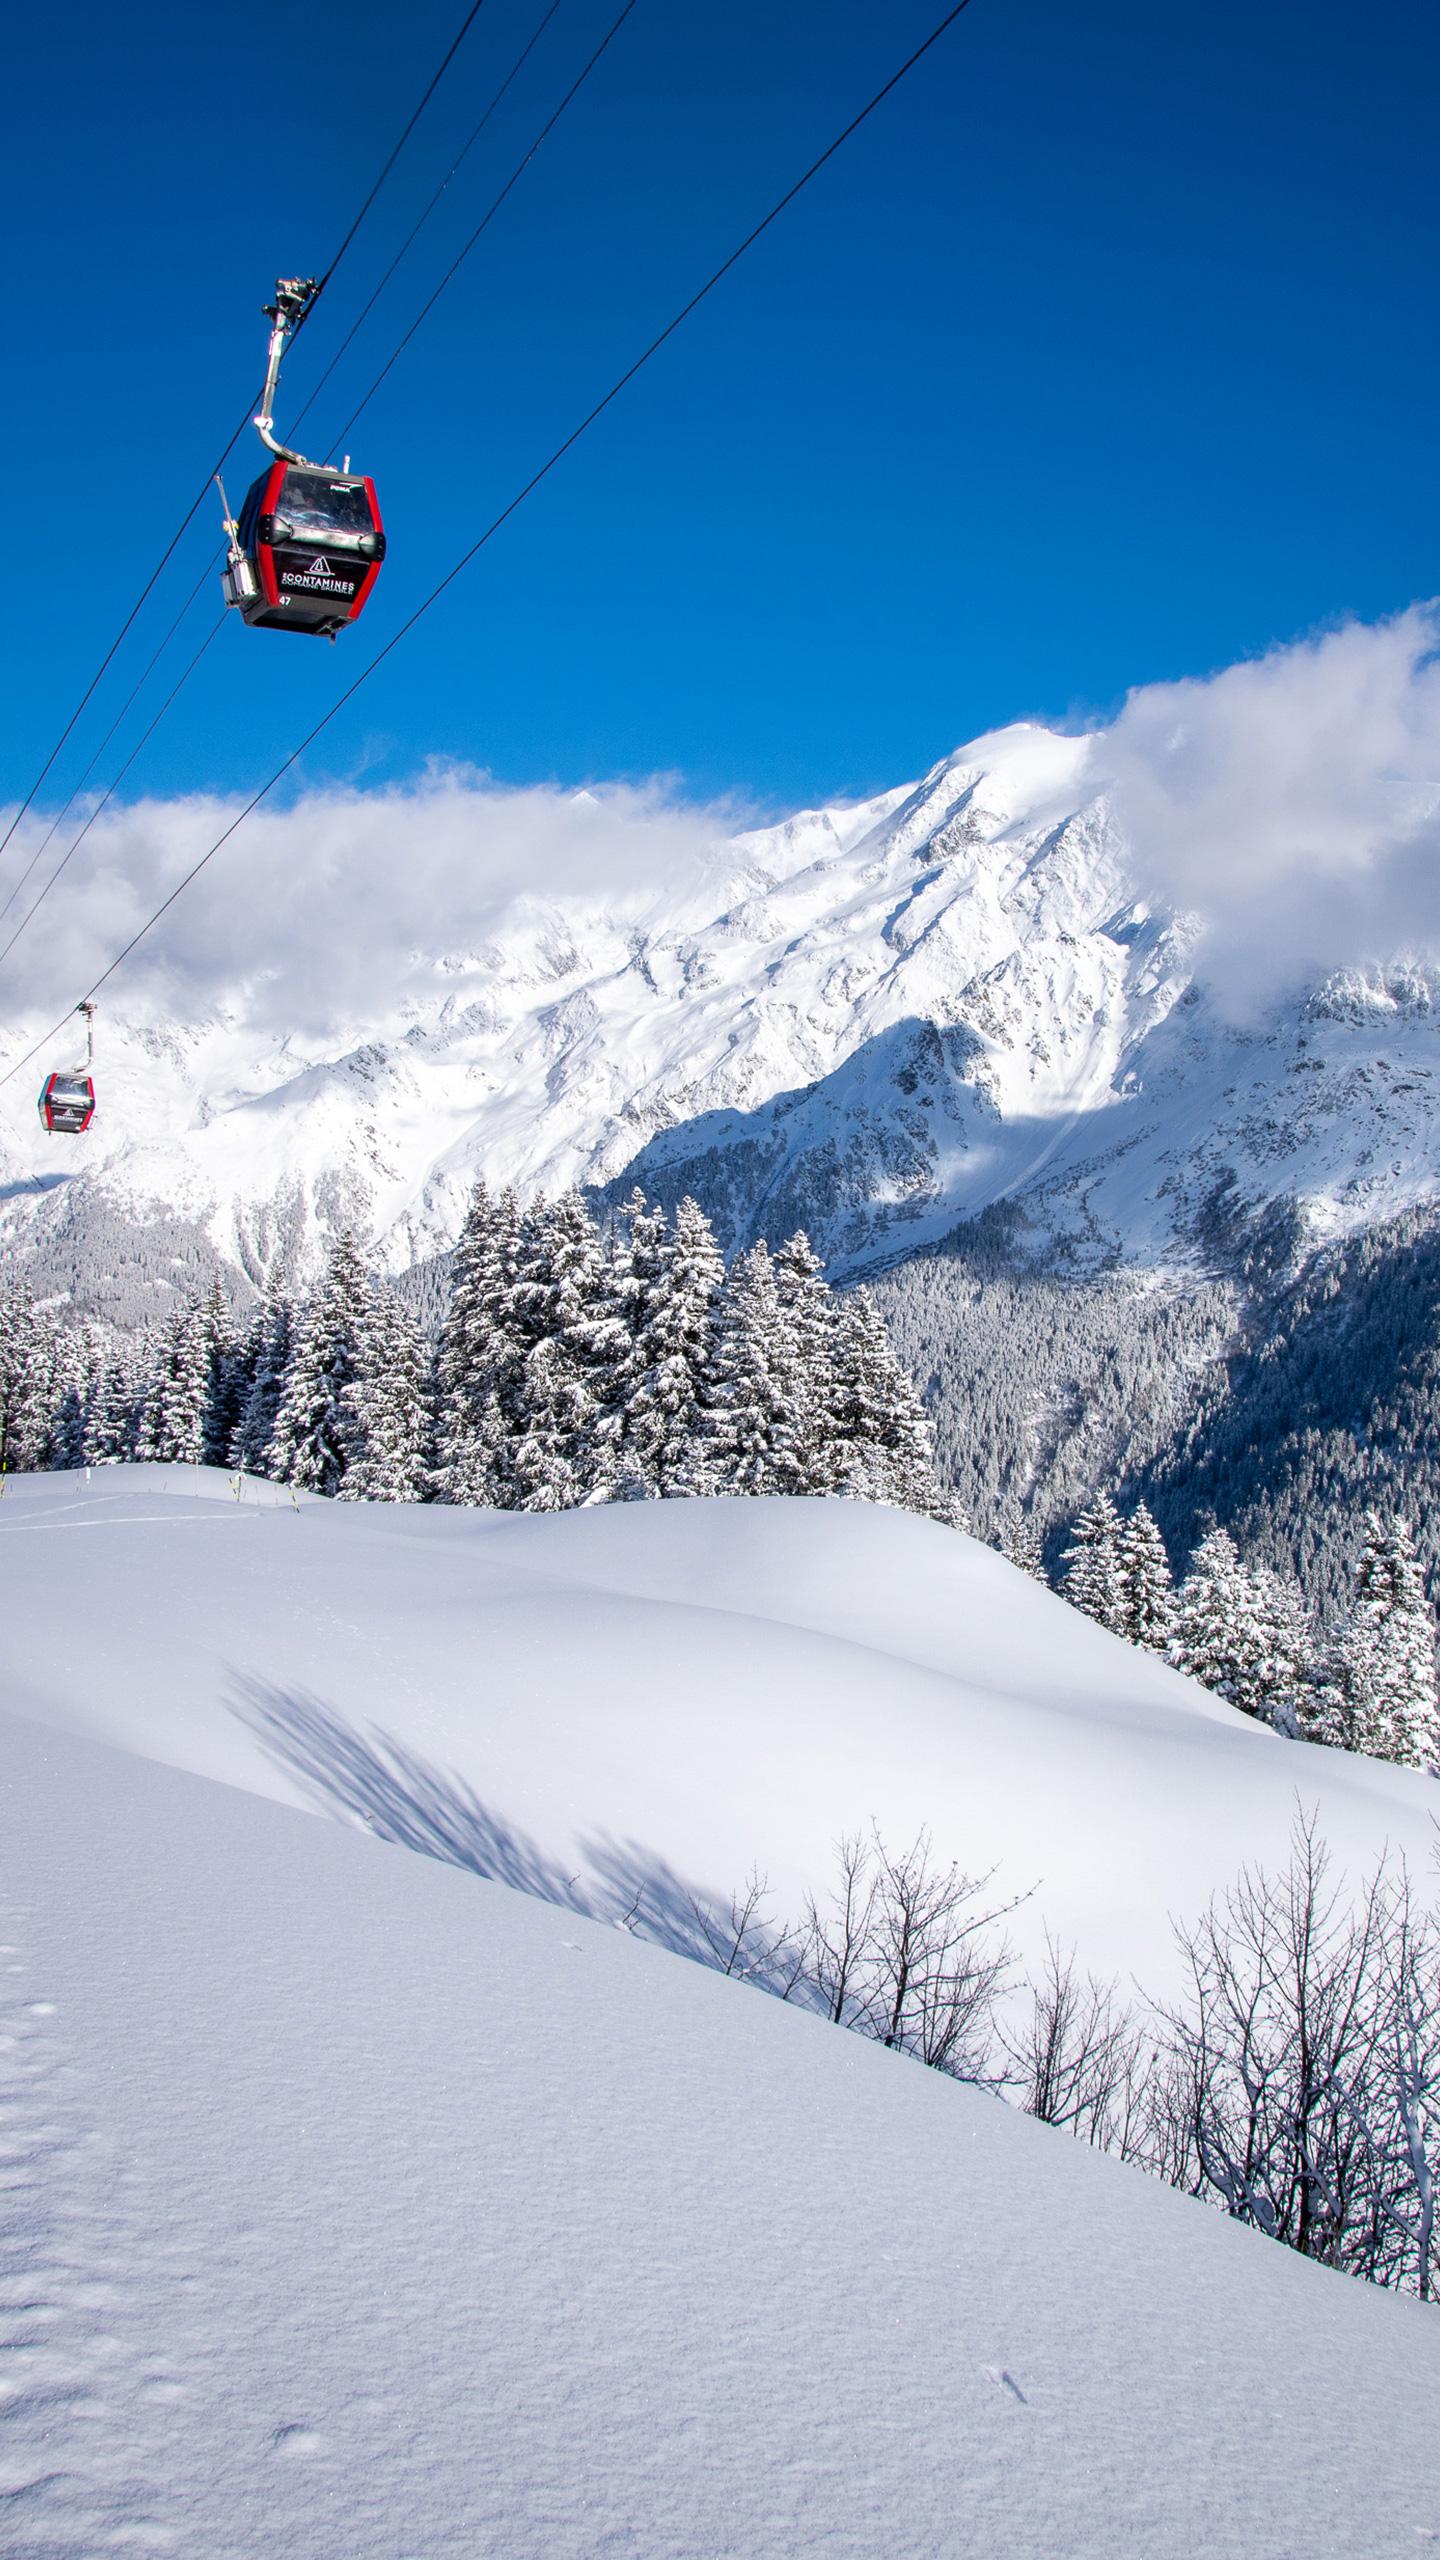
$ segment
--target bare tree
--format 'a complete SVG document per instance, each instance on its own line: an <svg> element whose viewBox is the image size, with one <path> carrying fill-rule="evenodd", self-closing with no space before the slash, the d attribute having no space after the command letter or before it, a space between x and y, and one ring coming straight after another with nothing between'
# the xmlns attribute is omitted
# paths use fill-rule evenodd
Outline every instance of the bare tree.
<svg viewBox="0 0 1440 2560"><path fill-rule="evenodd" d="M1392 1994L1387 2025L1393 2070L1393 2128L1390 2155L1399 2173L1388 2187L1387 2217L1407 2260L1402 2280L1409 2281L1412 2266L1415 2289L1424 2301L1433 2298L1437 2233L1437 2185L1440 2181L1440 1950L1433 1921L1415 1922L1407 1879L1392 1934Z"/></svg>
<svg viewBox="0 0 1440 2560"><path fill-rule="evenodd" d="M1374 2072L1345 2091L1346 2104L1365 2146L1369 2213L1359 2270L1376 2281L1416 2292L1422 2300L1431 2300L1435 2287L1437 2181L1440 2177L1440 1944L1433 1919L1416 1912L1409 1876L1402 1864L1393 1881L1382 1868L1371 1886L1371 1897L1378 1905L1378 1993L1383 2023Z"/></svg>
<svg viewBox="0 0 1440 2560"><path fill-rule="evenodd" d="M1039 1977L1027 1983L1031 2001L1019 2024L1004 2027L1001 2039L1024 2111L1095 2145L1131 2158L1144 2147L1145 2077L1142 2033L1134 2019L1119 2006L1115 1984L1101 1982L1094 1974L1078 1975L1074 1949L1063 1950L1046 1930L1046 1960Z"/></svg>
<svg viewBox="0 0 1440 2560"><path fill-rule="evenodd" d="M933 1862L929 1833L922 1831L907 1852L894 1853L874 1825L869 1836L847 1834L836 1843L836 1880L824 1905L808 1896L804 1933L803 1987L815 2007L834 2022L908 2053L955 2077L999 2085L995 2071L994 2009L1012 1959L997 1925L1022 1897L994 1905L989 1896L990 1874L975 1876Z"/></svg>
<svg viewBox="0 0 1440 2560"><path fill-rule="evenodd" d="M743 1887L731 1896L724 1912L692 1899L691 1910L702 1941L714 1966L728 1977L756 1983L787 1998L804 1964L804 1944L799 1932L767 1916L772 1893L768 1877L753 1865Z"/></svg>
<svg viewBox="0 0 1440 2560"><path fill-rule="evenodd" d="M957 2078L995 2083L994 2009L1012 1959L1007 1940L995 1935L996 1924L1017 1906L1020 1896L993 1906L987 1894L994 1870L975 1878L954 1865L933 1865L929 1831L922 1830L909 1850L896 1855L875 1831L877 1890L866 1985L857 2023L888 2046L916 2054L924 2062Z"/></svg>
<svg viewBox="0 0 1440 2560"><path fill-rule="evenodd" d="M854 2025L863 2004L873 1953L872 1944L878 1889L871 1846L860 1833L843 1835L835 1844L837 1876L827 1907L822 1908L811 1893L806 1900L805 1947L807 1973L818 2006L833 2023Z"/></svg>
<svg viewBox="0 0 1440 2560"><path fill-rule="evenodd" d="M1027 1982L1028 2006L1005 2013L1012 1954L1000 1924L1025 1896L995 1901L992 1877L936 1862L927 1830L903 1853L892 1852L876 1826L837 1841L835 1881L824 1903L809 1894L799 1930L771 1918L769 1881L756 1867L725 1909L692 1901L696 1952L722 1972L787 1998L797 1993L826 2017L957 2078L1015 2096L1033 2116L1129 2160L1301 2252L1359 2276L1434 2298L1440 2214L1440 1924L1416 1907L1407 1873L1384 1860L1354 1892L1335 1876L1314 1817L1299 1814L1284 1874L1246 1868L1194 1926L1176 1928L1185 1981L1173 2002L1134 2010L1047 1933L1043 1967ZM641 1922L639 1893L621 1925Z"/></svg>
<svg viewBox="0 0 1440 2560"><path fill-rule="evenodd" d="M1385 1860L1354 1890L1336 1877L1312 1817L1299 1816L1288 1871L1278 1876L1246 1869L1193 1928L1176 1930L1187 1978L1179 1999L1139 2020L1122 2011L1114 1987L1077 1974L1075 1958L1047 1939L1046 1966L1030 1988L1029 2014L1003 2032L1013 2086L1029 2111L1117 2153L1303 2253L1364 2278L1434 2298L1440 2212L1440 1929L1416 1907L1408 1875Z"/></svg>
<svg viewBox="0 0 1440 2560"><path fill-rule="evenodd" d="M1350 2264L1372 2217L1366 2106L1383 2070L1386 2027L1384 1991L1386 1890L1378 1875L1355 1903L1329 1878L1329 1856L1310 1816L1297 1819L1290 1868L1280 1879L1247 1868L1193 1929L1176 1930L1188 1977L1184 2002L1159 2012L1168 2070L1161 2075L1160 2094L1182 2118L1164 2129L1173 2162L1197 2164L1202 2182L1230 2213L1303 2253L1336 2265Z"/></svg>

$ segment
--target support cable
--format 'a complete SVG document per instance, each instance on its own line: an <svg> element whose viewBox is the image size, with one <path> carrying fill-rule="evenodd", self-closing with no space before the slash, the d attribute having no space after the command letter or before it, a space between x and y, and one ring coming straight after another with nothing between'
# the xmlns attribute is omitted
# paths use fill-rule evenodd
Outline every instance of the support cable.
<svg viewBox="0 0 1440 2560"><path fill-rule="evenodd" d="M427 318L565 112L593 72L636 5L636 0L624 0L624 5L577 76L401 338L344 425L334 435L327 450L332 455L341 446L398 359Z"/></svg>
<svg viewBox="0 0 1440 2560"><path fill-rule="evenodd" d="M329 283L393 169L405 145L483 5L485 0L473 0L455 36L415 107L364 201L352 221L339 246L316 286L316 298Z"/></svg>
<svg viewBox="0 0 1440 2560"><path fill-rule="evenodd" d="M684 304L546 459L268 778L91 983L82 1002L93 999L272 791L501 529L751 249L968 9L972 0L955 0L955 4ZM50 1029L0 1076L1 1088L30 1063L62 1032L76 1008L73 1003Z"/></svg>
<svg viewBox="0 0 1440 2560"><path fill-rule="evenodd" d="M547 9L455 159L339 345L293 421L290 432L296 433L372 310L456 175L561 5L561 0L550 0Z"/></svg>
<svg viewBox="0 0 1440 2560"><path fill-rule="evenodd" d="M9 938L0 949L0 965L6 959L110 800L223 627L223 613L207 633L168 695L120 767L104 793L87 815L76 835L41 887L30 907L19 920Z"/></svg>
<svg viewBox="0 0 1440 2560"><path fill-rule="evenodd" d="M0 908L0 922L18 898L49 845L81 795L101 759L214 570L214 561L208 562L95 751L68 798L50 824Z"/></svg>

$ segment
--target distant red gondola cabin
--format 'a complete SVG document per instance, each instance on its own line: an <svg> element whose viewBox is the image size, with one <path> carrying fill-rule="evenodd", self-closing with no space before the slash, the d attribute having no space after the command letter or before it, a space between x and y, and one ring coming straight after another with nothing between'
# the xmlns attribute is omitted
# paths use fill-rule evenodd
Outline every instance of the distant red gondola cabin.
<svg viewBox="0 0 1440 2560"><path fill-rule="evenodd" d="M227 570L226 599L239 605L246 625L331 637L360 617L378 576L386 545L373 480L320 466L276 459L249 488L238 521L238 546L254 577L241 583Z"/></svg>
<svg viewBox="0 0 1440 2560"><path fill-rule="evenodd" d="M82 1134L89 1128L95 1112L95 1092L93 1080L86 1074L62 1071L49 1074L42 1088L38 1102L40 1116L47 1131L54 1134Z"/></svg>

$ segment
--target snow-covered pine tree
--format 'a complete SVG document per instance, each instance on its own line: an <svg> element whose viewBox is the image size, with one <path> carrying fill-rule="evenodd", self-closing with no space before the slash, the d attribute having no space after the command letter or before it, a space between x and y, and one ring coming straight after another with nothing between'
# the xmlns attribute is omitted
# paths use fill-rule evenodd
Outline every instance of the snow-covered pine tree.
<svg viewBox="0 0 1440 2560"><path fill-rule="evenodd" d="M1308 1647L1303 1617L1290 1590L1272 1573L1252 1571L1243 1563L1228 1532L1215 1526L1201 1539L1178 1591L1167 1655L1172 1665L1252 1716L1292 1736L1299 1728Z"/></svg>
<svg viewBox="0 0 1440 2560"><path fill-rule="evenodd" d="M1043 1534L1033 1512L1019 1511L1008 1516L1002 1525L999 1544L1001 1551L1009 1562L1048 1588L1049 1578L1045 1563Z"/></svg>
<svg viewBox="0 0 1440 2560"><path fill-rule="evenodd" d="M89 1399L84 1386L73 1377L62 1393L54 1420L52 1465L58 1469L74 1469L85 1465L85 1456Z"/></svg>
<svg viewBox="0 0 1440 2560"><path fill-rule="evenodd" d="M1434 1616L1427 1599L1409 1525L1398 1515L1386 1521L1373 1509L1366 1514L1363 1544L1348 1621L1338 1649L1338 1738L1355 1750L1413 1767L1434 1769L1440 1762L1440 1710L1437 1699Z"/></svg>
<svg viewBox="0 0 1440 2560"><path fill-rule="evenodd" d="M295 1320L290 1300L276 1280L270 1280L254 1312L239 1361L237 1418L226 1452L226 1463L232 1468L255 1475L266 1475L276 1418L293 1347Z"/></svg>
<svg viewBox="0 0 1440 2560"><path fill-rule="evenodd" d="M705 1378L691 1448L676 1489L690 1495L792 1495L809 1491L805 1473L806 1420L796 1408L795 1389L800 1366L767 1244L761 1239L733 1263L719 1297L715 1342Z"/></svg>
<svg viewBox="0 0 1440 2560"><path fill-rule="evenodd" d="M237 1447L244 1425L246 1412L262 1360L268 1347L273 1321L274 1303L269 1282L255 1301L234 1348L233 1359L233 1383L235 1398L235 1419L222 1462L232 1469L237 1465Z"/></svg>
<svg viewBox="0 0 1440 2560"><path fill-rule="evenodd" d="M792 1365L787 1389L798 1417L797 1463L805 1492L820 1494L836 1489L837 1465L833 1411L839 1383L840 1312L819 1258L802 1228L776 1250L771 1259L784 1323L781 1337Z"/></svg>
<svg viewBox="0 0 1440 2560"><path fill-rule="evenodd" d="M24 1286L11 1286L0 1292L0 1471L10 1473L44 1468L49 1463L54 1408L64 1387L57 1385L57 1328Z"/></svg>
<svg viewBox="0 0 1440 2560"><path fill-rule="evenodd" d="M816 1372L816 1399L828 1422L815 1489L949 1519L953 1516L935 1480L931 1431L917 1392L896 1359L882 1317L868 1291L856 1287L839 1301L829 1341L830 1373Z"/></svg>
<svg viewBox="0 0 1440 2560"><path fill-rule="evenodd" d="M1317 1673L1315 1636L1299 1588L1269 1567L1251 1566L1250 1572L1264 1644L1264 1654L1255 1686L1255 1712L1289 1738L1299 1738L1305 1731Z"/></svg>
<svg viewBox="0 0 1440 2560"><path fill-rule="evenodd" d="M1121 1551L1125 1525L1111 1497L1103 1491L1072 1524L1071 1542L1064 1555L1063 1596L1078 1609L1116 1635L1126 1635L1127 1597Z"/></svg>
<svg viewBox="0 0 1440 2560"><path fill-rule="evenodd" d="M216 1279L205 1302L201 1315L206 1348L206 1382L202 1421L203 1463L218 1467L226 1465L230 1444L241 1417L248 1382L245 1372L245 1346L236 1340L225 1293Z"/></svg>
<svg viewBox="0 0 1440 2560"><path fill-rule="evenodd" d="M38 1310L37 1367L45 1379L46 1425L38 1465L48 1468L58 1465L57 1427L61 1402L72 1383L79 1387L82 1397L88 1392L87 1357L83 1337L64 1325L56 1313L44 1307Z"/></svg>
<svg viewBox="0 0 1440 2560"><path fill-rule="evenodd" d="M19 1453L22 1438L27 1436L22 1401L27 1368L26 1353L29 1303L28 1293L13 1284L0 1291L0 1472L17 1472L23 1462Z"/></svg>
<svg viewBox="0 0 1440 2560"><path fill-rule="evenodd" d="M529 1511L550 1512L579 1506L594 1487L593 1471L577 1463L578 1452L587 1445L596 1417L583 1379L555 1336L546 1336L533 1345L526 1357L519 1398L518 1427L508 1436L501 1456L516 1507Z"/></svg>
<svg viewBox="0 0 1440 2560"><path fill-rule="evenodd" d="M1122 1593L1121 1606L1122 1624L1118 1629L1131 1643L1164 1654L1173 1624L1175 1602L1173 1576L1164 1543L1149 1508L1141 1501L1122 1525L1115 1545Z"/></svg>
<svg viewBox="0 0 1440 2560"><path fill-rule="evenodd" d="M366 1276L353 1235L347 1230L333 1243L323 1281L299 1314L270 1442L268 1472L278 1480L325 1495L336 1495L343 1480L351 1451L351 1421L343 1398L356 1370L367 1295Z"/></svg>
<svg viewBox="0 0 1440 2560"><path fill-rule="evenodd" d="M540 1203L524 1218L514 1300L519 1317L531 1338L508 1419L512 1435L504 1455L521 1509L554 1510L609 1498L620 1472L621 1405L629 1335L619 1297L615 1269L602 1247L584 1200L574 1190L551 1204Z"/></svg>
<svg viewBox="0 0 1440 2560"><path fill-rule="evenodd" d="M645 1334L650 1312L666 1271L668 1230L664 1209L649 1202L638 1184L620 1207L617 1215L614 1253L615 1283L618 1303L633 1342Z"/></svg>
<svg viewBox="0 0 1440 2560"><path fill-rule="evenodd" d="M625 1501L658 1497L657 1421L646 1391L655 1357L653 1329L668 1264L668 1230L664 1209L649 1203L638 1184L616 1213L611 1251L617 1302L629 1340L613 1386L619 1429L613 1476L613 1498Z"/></svg>
<svg viewBox="0 0 1440 2560"><path fill-rule="evenodd" d="M441 1449L468 1418L473 1376L483 1363L488 1319L483 1302L490 1274L491 1246L498 1206L482 1177L474 1185L451 1261L449 1295L436 1349L436 1425Z"/></svg>
<svg viewBox="0 0 1440 2560"><path fill-rule="evenodd" d="M177 1310L162 1329L144 1399L136 1441L136 1457L143 1461L198 1464L203 1460L205 1407L209 1382L210 1350L203 1307L193 1300Z"/></svg>
<svg viewBox="0 0 1440 2560"><path fill-rule="evenodd" d="M428 1498L452 1505L506 1509L517 1508L514 1481L510 1463L511 1429L497 1396L491 1394L471 1418L453 1427L445 1446L444 1464L431 1467Z"/></svg>
<svg viewBox="0 0 1440 2560"><path fill-rule="evenodd" d="M103 1347L93 1326L86 1325L60 1332L56 1339L51 1393L52 1405L44 1463L56 1469L74 1469L85 1465L89 1415L96 1393L103 1360Z"/></svg>
<svg viewBox="0 0 1440 2560"><path fill-rule="evenodd" d="M1168 1657L1174 1667L1220 1696L1229 1696L1242 1666L1256 1650L1249 1624L1253 1611L1253 1594L1231 1536L1216 1525L1207 1532L1195 1550L1178 1589Z"/></svg>
<svg viewBox="0 0 1440 2560"><path fill-rule="evenodd" d="M714 1346L717 1301L724 1281L724 1264L708 1221L692 1197L681 1199L668 1233L662 1211L651 1210L638 1190L626 1205L627 1237L619 1258L620 1289L631 1332L621 1403L622 1424L618 1492L630 1496L663 1497L679 1492L695 1439L697 1408Z"/></svg>
<svg viewBox="0 0 1440 2560"><path fill-rule="evenodd" d="M129 1455L134 1431L136 1395L126 1360L112 1349L101 1356L86 1411L83 1459L88 1465L116 1463Z"/></svg>
<svg viewBox="0 0 1440 2560"><path fill-rule="evenodd" d="M515 1506L516 1496L509 1471L509 1448L525 1353L532 1341L521 1320L516 1297L521 1249L521 1217L513 1192L492 1194L482 1179L476 1184L454 1256L451 1293L437 1351L433 1494L442 1503Z"/></svg>
<svg viewBox="0 0 1440 2560"><path fill-rule="evenodd" d="M342 1393L349 1457L338 1491L340 1498L390 1502L419 1502L428 1498L430 1482L431 1364L425 1338L388 1286L379 1283L369 1288L359 1335L354 1375Z"/></svg>
<svg viewBox="0 0 1440 2560"><path fill-rule="evenodd" d="M124 1385L124 1407L123 1426L116 1455L123 1461L132 1462L137 1459L150 1383L159 1362L161 1349L161 1328L148 1321L143 1323L127 1345L121 1357Z"/></svg>

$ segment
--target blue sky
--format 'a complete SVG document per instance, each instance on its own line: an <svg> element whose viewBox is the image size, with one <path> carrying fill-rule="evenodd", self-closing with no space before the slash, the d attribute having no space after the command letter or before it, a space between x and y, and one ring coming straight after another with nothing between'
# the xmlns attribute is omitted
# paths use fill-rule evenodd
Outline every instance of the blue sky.
<svg viewBox="0 0 1440 2560"><path fill-rule="evenodd" d="M473 760L509 782L671 774L697 794L737 791L767 810L902 780L969 735L1013 716L1090 717L1136 684L1203 671L1346 614L1375 619L1440 586L1432 130L1439 42L1431 13L1383 0L1364 12L1225 0L1206 12L980 0L340 718L304 778L405 775L432 756ZM153 0L121 15L83 0L68 14L25 12L10 41L19 96L3 177L7 308L29 314L29 397L14 403L7 559L14 651L0 791L23 790L259 375L265 299L276 272L322 265L463 12L457 0L367 1L304 32L280 0L222 15ZM354 459L378 480L393 550L364 625L332 650L227 627L125 787L168 795L259 781L631 356L938 15L940 0L645 0L354 434ZM316 416L329 434L613 16L616 0L565 0L522 77L325 394ZM543 0L489 0L294 358L284 425L542 10ZM205 557L210 519L190 539L55 776L62 797ZM208 594L176 647L199 640Z"/></svg>

